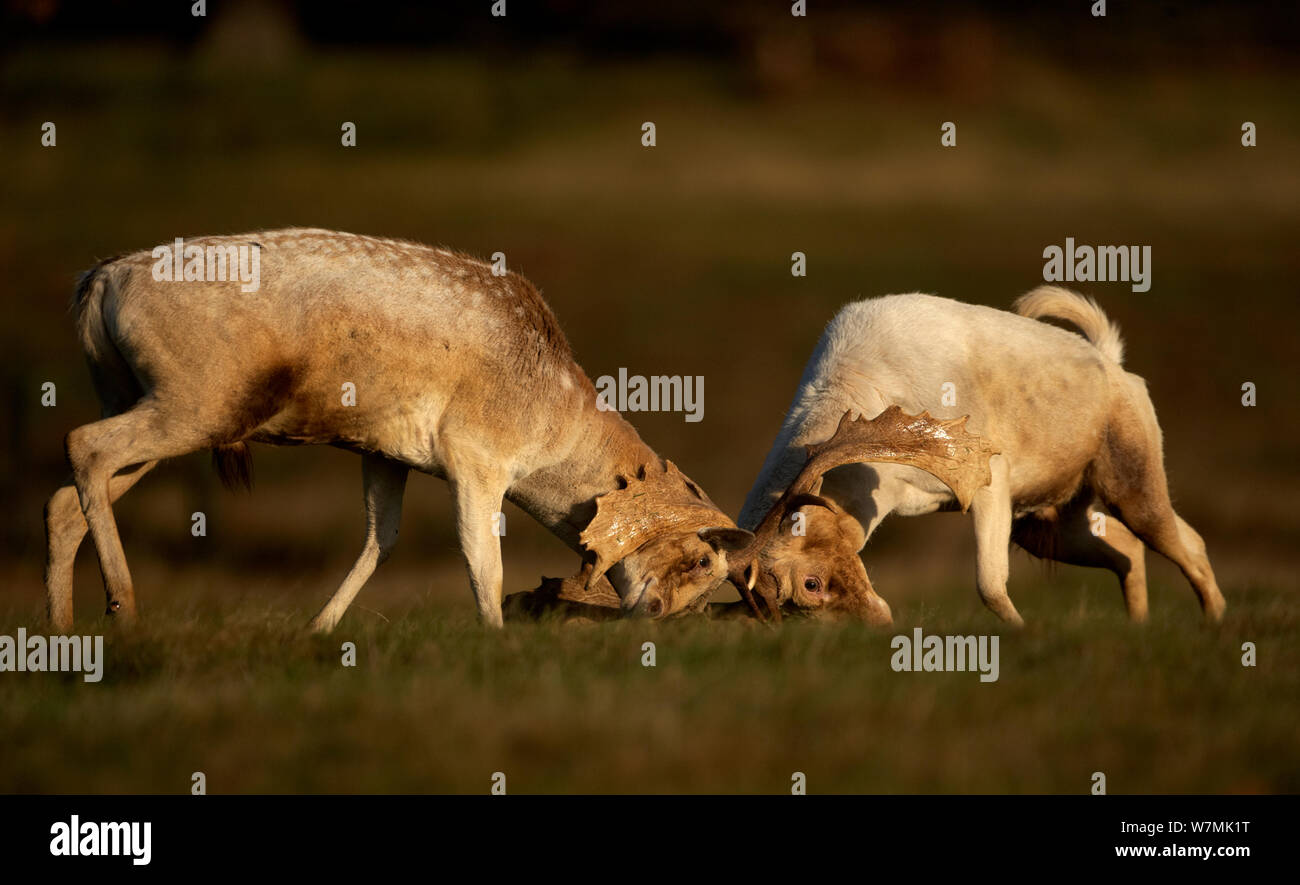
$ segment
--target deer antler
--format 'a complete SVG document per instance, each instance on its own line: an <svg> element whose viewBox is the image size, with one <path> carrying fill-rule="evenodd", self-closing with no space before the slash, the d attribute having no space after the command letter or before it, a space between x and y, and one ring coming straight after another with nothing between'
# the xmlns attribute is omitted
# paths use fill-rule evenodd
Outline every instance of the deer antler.
<svg viewBox="0 0 1300 885"><path fill-rule="evenodd" d="M991 481L989 460L996 452L987 440L966 430L968 416L944 420L936 419L926 411L916 416L905 414L899 406L892 405L870 421L862 417L853 420L851 410L844 413L834 434L826 442L807 446L808 459L798 475L764 517L754 533L754 540L748 547L729 556L729 578L760 618L766 617L753 598L758 575L758 555L775 536L789 510L820 500L809 494L820 477L833 468L850 463L892 462L914 466L933 474L953 491L964 513L969 507L974 492ZM780 618L775 603L760 591L773 618Z"/></svg>
<svg viewBox="0 0 1300 885"><path fill-rule="evenodd" d="M624 478L625 486L598 497L596 515L580 535L580 542L597 558L588 578L589 588L613 565L662 535L722 526L734 527L734 523L714 505L705 493L669 460L661 465L643 465L635 477Z"/></svg>
<svg viewBox="0 0 1300 885"><path fill-rule="evenodd" d="M587 587L588 576L591 566L589 562L575 575L564 578L542 578L541 584L534 590L512 594L503 601L503 611L510 620L538 620L556 614L566 620L574 619L587 621L616 619L622 616L621 603L617 593L607 580L597 580L591 588Z"/></svg>
<svg viewBox="0 0 1300 885"><path fill-rule="evenodd" d="M851 411L846 411L832 437L824 443L807 446L808 460L791 487L795 494L807 493L823 474L846 463L893 462L907 464L927 471L943 482L952 490L964 512L968 509L975 491L991 481L989 459L995 452L986 439L966 431L967 416L944 420L934 418L926 411L910 417L896 404L869 421L861 417L851 420Z"/></svg>

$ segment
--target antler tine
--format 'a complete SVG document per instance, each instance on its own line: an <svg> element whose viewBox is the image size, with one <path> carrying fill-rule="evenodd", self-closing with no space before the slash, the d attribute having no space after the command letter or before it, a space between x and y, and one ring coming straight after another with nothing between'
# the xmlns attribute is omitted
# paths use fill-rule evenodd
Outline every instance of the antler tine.
<svg viewBox="0 0 1300 885"><path fill-rule="evenodd" d="M951 419L936 419L927 411L908 416L898 405L892 405L873 419L853 418L851 411L845 411L833 436L823 443L808 446L808 461L793 485L803 485L802 493L819 477L833 468L849 463L894 462L914 466L927 471L950 487L964 512L968 509L974 492L991 481L989 460L996 452L987 440L966 430L969 415Z"/></svg>

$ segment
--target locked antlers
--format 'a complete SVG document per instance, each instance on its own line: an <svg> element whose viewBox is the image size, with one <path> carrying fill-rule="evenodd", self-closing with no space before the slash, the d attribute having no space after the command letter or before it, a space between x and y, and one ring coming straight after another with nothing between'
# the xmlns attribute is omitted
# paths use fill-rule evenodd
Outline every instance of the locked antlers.
<svg viewBox="0 0 1300 885"><path fill-rule="evenodd" d="M730 542L727 546L743 545L752 539L749 533L736 527L732 521L718 509L703 491L669 460L660 465L644 465L635 477L625 478L626 485L597 498L597 513L580 535L580 542L596 557L587 582L589 588L616 563L658 538L673 534L694 533L703 537L706 531L713 537L726 535Z"/></svg>
<svg viewBox="0 0 1300 885"><path fill-rule="evenodd" d="M728 555L729 578L759 618L780 618L770 577L761 573L761 552L775 537L786 515L810 503L830 507L829 502L811 493L824 473L847 463L893 462L917 467L935 476L952 490L963 512L967 510L975 491L991 480L989 460L996 453L986 439L965 430L968 416L940 421L925 411L913 417L894 404L872 419L852 418L852 411L845 411L834 434L826 442L807 446L808 457L803 468L756 528L751 544ZM761 610L755 599L756 587L766 610Z"/></svg>

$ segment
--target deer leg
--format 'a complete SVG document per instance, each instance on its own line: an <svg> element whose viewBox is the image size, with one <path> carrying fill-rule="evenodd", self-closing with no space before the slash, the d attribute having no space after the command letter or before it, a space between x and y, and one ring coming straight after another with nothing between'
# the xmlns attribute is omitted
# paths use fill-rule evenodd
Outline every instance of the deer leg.
<svg viewBox="0 0 1300 885"><path fill-rule="evenodd" d="M499 512L508 483L490 470L471 470L458 473L449 479L456 510L456 522L462 552L465 558L481 621L488 627L499 628L503 626L502 603L502 568L500 538L493 528L498 524L494 517Z"/></svg>
<svg viewBox="0 0 1300 885"><path fill-rule="evenodd" d="M1203 540L1195 530L1173 511L1167 500L1162 508L1155 502L1144 502L1126 510L1118 508L1122 519L1146 544L1172 561L1178 566L1197 594L1204 614L1209 621L1216 623L1222 619L1226 604L1209 561Z"/></svg>
<svg viewBox="0 0 1300 885"><path fill-rule="evenodd" d="M1128 615L1133 622L1141 623L1147 619L1148 607L1145 568L1145 545L1119 519L1102 512L1093 499L1087 503L1069 504L1055 517L1029 516L1016 521L1013 530L1013 540L1033 555L1075 565L1110 569L1119 578Z"/></svg>
<svg viewBox="0 0 1300 885"><path fill-rule="evenodd" d="M990 461L992 479L989 485L978 490L972 500L971 509L976 535L977 561L977 586L984 604L1002 619L1014 626L1023 626L1023 620L1010 599L1006 587L1009 574L1009 546L1012 524L1009 475L1009 467L1004 457L996 454Z"/></svg>
<svg viewBox="0 0 1300 885"><path fill-rule="evenodd" d="M80 505L75 484L71 477L51 496L46 505L44 514L47 542L47 560L45 574L47 597L47 613L54 631L65 632L71 629L73 620L73 578L75 557L88 527ZM157 464L156 460L128 467L109 480L109 503L115 502Z"/></svg>
<svg viewBox="0 0 1300 885"><path fill-rule="evenodd" d="M365 454L362 460L363 491L366 513L366 535L362 550L351 570L334 594L310 623L308 628L317 633L327 633L335 627L362 587L380 564L386 560L397 540L404 490L409 468L405 465L374 454Z"/></svg>
<svg viewBox="0 0 1300 885"><path fill-rule="evenodd" d="M1103 501L1136 536L1177 565L1196 592L1206 618L1212 622L1220 622L1226 605L1208 558L1203 540L1174 510L1170 500L1160 444L1160 436L1153 410L1147 401L1117 416L1110 426L1106 450L1094 466L1094 484Z"/></svg>
<svg viewBox="0 0 1300 885"><path fill-rule="evenodd" d="M168 421L155 401L143 401L129 411L73 430L67 437L66 448L80 505L97 552L105 585L108 613L127 623L134 621L136 612L132 582L111 508L111 480L119 470L133 465L185 454L203 447L202 435L184 429L188 425L182 420Z"/></svg>

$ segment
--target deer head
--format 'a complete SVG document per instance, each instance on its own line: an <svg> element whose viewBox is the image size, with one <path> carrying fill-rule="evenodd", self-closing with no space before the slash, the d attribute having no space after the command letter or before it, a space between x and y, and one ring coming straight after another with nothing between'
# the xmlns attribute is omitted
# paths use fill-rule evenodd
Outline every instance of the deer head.
<svg viewBox="0 0 1300 885"><path fill-rule="evenodd" d="M643 465L633 477L620 477L621 487L597 498L597 513L580 536L581 543L595 557L586 572L586 585L592 589L606 574L620 597L623 611L656 619L698 608L712 591L728 578L728 551L750 547L754 535L738 527L712 503L705 493L670 461Z"/></svg>
<svg viewBox="0 0 1300 885"><path fill-rule="evenodd" d="M823 473L847 463L893 462L915 466L930 473L950 487L964 512L976 490L990 482L989 458L995 453L987 441L965 430L966 417L938 421L926 412L911 417L894 404L870 421L846 411L830 440L807 447L807 459L800 472L761 521L748 545L729 554L728 577L758 618L779 620L783 606L803 612L850 615L882 626L893 621L888 605L875 593L858 553L867 540L861 523L834 502L818 494ZM793 532L799 513L803 534Z"/></svg>

